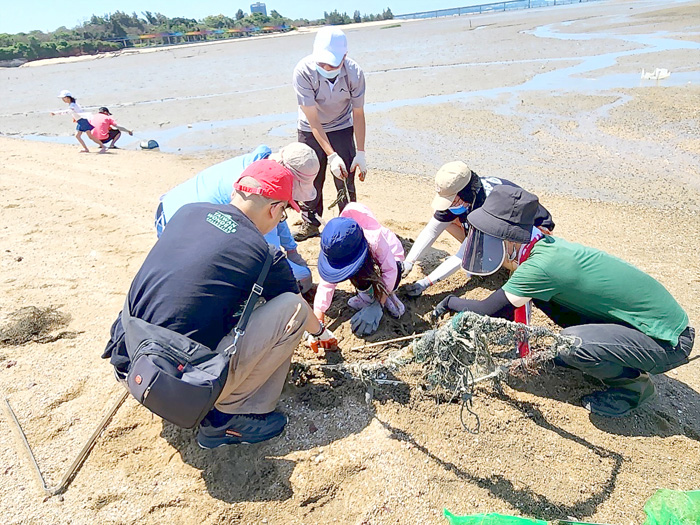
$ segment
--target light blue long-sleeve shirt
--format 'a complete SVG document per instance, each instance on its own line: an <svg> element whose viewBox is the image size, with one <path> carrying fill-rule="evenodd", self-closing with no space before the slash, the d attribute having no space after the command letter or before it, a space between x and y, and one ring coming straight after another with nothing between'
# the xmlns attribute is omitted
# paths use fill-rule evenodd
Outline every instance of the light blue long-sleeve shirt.
<svg viewBox="0 0 700 525"><path fill-rule="evenodd" d="M217 204L230 204L233 190L233 184L238 180L245 169L255 161L268 158L273 151L266 145L260 145L252 152L227 160L204 169L196 175L172 189L161 197L166 224L179 209L186 204L197 202L207 202ZM289 228L285 220L265 236L266 241L274 246L281 247L288 251L296 249L297 245L293 238Z"/></svg>
<svg viewBox="0 0 700 525"><path fill-rule="evenodd" d="M207 202L217 204L227 204L231 202L234 182L238 180L245 169L255 161L268 158L272 151L267 145L260 145L254 151L225 161L206 168L193 177L182 183L169 191L161 197L166 223L170 220L177 210L186 204L197 202Z"/></svg>

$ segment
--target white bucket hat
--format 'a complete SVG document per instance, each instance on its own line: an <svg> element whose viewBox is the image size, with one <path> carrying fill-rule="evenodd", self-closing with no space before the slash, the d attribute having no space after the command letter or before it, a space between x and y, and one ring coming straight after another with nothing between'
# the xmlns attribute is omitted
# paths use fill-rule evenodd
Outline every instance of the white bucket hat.
<svg viewBox="0 0 700 525"><path fill-rule="evenodd" d="M294 175L293 192L293 199L298 202L305 202L313 200L316 196L316 190L313 184L320 168L320 164L317 156L313 149L307 145L299 142L293 142L283 147L277 153L273 153L269 158L281 164L291 171Z"/></svg>
<svg viewBox="0 0 700 525"><path fill-rule="evenodd" d="M61 90L58 96L60 98L69 97L73 97L72 93L68 90Z"/></svg>

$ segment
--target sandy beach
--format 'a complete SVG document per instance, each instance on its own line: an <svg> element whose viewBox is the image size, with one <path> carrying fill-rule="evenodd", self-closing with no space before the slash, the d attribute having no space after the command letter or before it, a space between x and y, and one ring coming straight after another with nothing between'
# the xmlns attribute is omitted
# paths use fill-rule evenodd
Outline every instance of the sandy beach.
<svg viewBox="0 0 700 525"><path fill-rule="evenodd" d="M608 420L588 414L578 399L596 388L577 373L547 369L534 378L508 380L499 391L488 385L478 388L474 408L482 420L479 435L461 430L458 404L440 404L417 388L377 386L369 398L366 385L313 371L290 382L278 405L291 419L284 436L264 444L204 451L196 446L193 432L164 423L130 398L123 404L64 495L46 498L5 412L0 412L0 512L5 523L241 524L266 523L444 524L443 508L458 514L496 512L549 519L573 517L589 522L630 525L644 522L643 503L659 488L700 489L700 360L654 378L660 396L647 407L628 418ZM410 243L429 219L434 173L443 162L462 159L478 174L502 176L532 190L553 215L558 236L605 250L638 266L663 283L699 326L700 260L697 255L700 219L700 5L696 2L625 1L620 0L466 17L347 28L352 56L367 70L368 154L370 172L358 195L388 227ZM296 105L289 82L295 62L310 51L313 34L300 34L0 71L0 89L9 94L0 107L0 325L19 307L52 305L70 316L71 338L0 347L0 387L15 410L49 485L57 482L121 390L101 353L132 279L156 238L152 221L159 195L207 166L265 143L277 148L295 139ZM68 119L47 115L61 104L54 94L67 87L86 93L78 102L109 106L120 124L138 130L134 139L106 155L79 155ZM367 343L427 330L427 312L450 292L480 299L505 280L504 274L468 282L459 272L416 300L404 297L408 313L400 320L388 319ZM395 348L350 349L364 342L352 336L345 302L351 287L343 285L329 313L331 329L342 338L337 355L316 355L301 345L293 361L316 363L379 359ZM443 237L407 280L418 280L458 247L455 241ZM658 83L640 80L641 69L670 68L672 76ZM317 239L299 246L312 265L318 253ZM162 151L140 151L137 141L156 137Z"/></svg>

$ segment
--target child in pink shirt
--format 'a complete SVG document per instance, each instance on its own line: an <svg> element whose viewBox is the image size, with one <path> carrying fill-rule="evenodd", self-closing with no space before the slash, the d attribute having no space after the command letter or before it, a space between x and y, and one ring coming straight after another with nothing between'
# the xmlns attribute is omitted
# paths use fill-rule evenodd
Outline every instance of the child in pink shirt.
<svg viewBox="0 0 700 525"><path fill-rule="evenodd" d="M405 251L395 234L380 224L367 206L357 203L349 203L339 217L328 222L321 235L321 252L319 256L318 267L321 278L314 301L314 312L321 321L331 303L336 284L349 279L359 292L347 302L349 306L358 311L351 320L352 331L358 335L369 335L377 329L385 308L395 318L401 317L405 311L405 307L394 293L400 281Z"/></svg>

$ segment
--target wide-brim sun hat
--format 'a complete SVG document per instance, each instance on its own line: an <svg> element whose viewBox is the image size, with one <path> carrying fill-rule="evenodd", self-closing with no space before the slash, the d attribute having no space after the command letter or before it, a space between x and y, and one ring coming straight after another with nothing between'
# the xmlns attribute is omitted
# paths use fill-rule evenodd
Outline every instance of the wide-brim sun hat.
<svg viewBox="0 0 700 525"><path fill-rule="evenodd" d="M369 247L362 229L355 220L344 217L337 217L329 221L322 231L320 243L321 249L318 260L318 270L322 279L330 283L338 283L348 279L356 274L367 258L369 251Z"/></svg>
<svg viewBox="0 0 700 525"><path fill-rule="evenodd" d="M519 187L507 185L496 185L481 207L474 210L467 217L470 227L466 238L462 266L468 273L476 275L489 275L497 271L502 265L506 257L505 240L522 244L530 243L535 217L540 207L537 196Z"/></svg>
<svg viewBox="0 0 700 525"><path fill-rule="evenodd" d="M294 200L298 202L307 202L312 200L316 197L317 191L314 186L314 181L318 174L320 168L320 164L317 156L313 149L307 145L299 142L293 142L282 148L277 152L272 154L269 158L280 163L292 172L294 176L293 193Z"/></svg>
<svg viewBox="0 0 700 525"><path fill-rule="evenodd" d="M472 171L463 161L454 161L445 164L439 169L435 176L436 194L431 204L432 208L436 211L443 211L448 209L452 204L458 193L470 183L472 178Z"/></svg>
<svg viewBox="0 0 700 525"><path fill-rule="evenodd" d="M472 275L487 276L492 274L499 270L505 260L505 248L503 240L487 234L471 226L464 241L465 246L461 264L462 268L468 273Z"/></svg>
<svg viewBox="0 0 700 525"><path fill-rule="evenodd" d="M539 208L539 202L537 196L519 187L502 184L494 187L482 206L469 213L467 219L470 225L487 234L502 240L515 242L523 244L530 241L532 228Z"/></svg>
<svg viewBox="0 0 700 525"><path fill-rule="evenodd" d="M320 29L317 33L314 41L312 54L314 62L327 64L335 68L341 64L344 57L347 53L347 38L343 31L336 27L328 26Z"/></svg>

